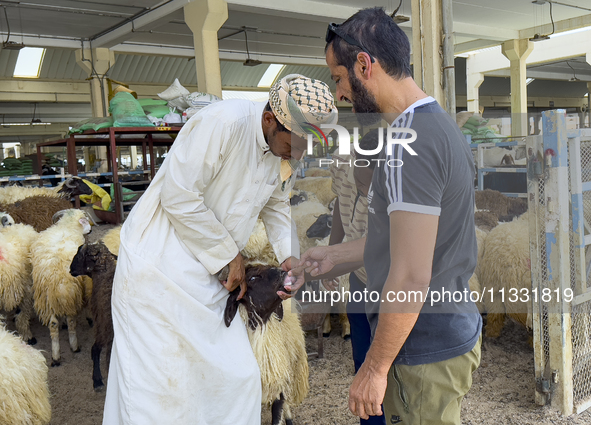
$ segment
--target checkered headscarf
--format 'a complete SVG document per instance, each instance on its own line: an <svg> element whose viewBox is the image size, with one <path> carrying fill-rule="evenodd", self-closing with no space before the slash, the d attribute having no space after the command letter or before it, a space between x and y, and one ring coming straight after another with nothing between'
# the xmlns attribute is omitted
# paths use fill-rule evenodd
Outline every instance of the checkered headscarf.
<svg viewBox="0 0 591 425"><path fill-rule="evenodd" d="M269 95L269 102L272 110L278 121L290 131L301 137L306 138L305 123L316 125L325 124L336 124L338 117L338 111L334 103L333 97L327 84L319 80L315 80L298 74L292 74L283 78L272 86Z"/></svg>

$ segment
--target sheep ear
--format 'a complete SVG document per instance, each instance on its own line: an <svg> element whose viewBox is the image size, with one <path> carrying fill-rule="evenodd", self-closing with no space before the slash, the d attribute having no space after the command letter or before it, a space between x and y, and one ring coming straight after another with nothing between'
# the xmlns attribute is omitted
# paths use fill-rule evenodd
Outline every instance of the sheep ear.
<svg viewBox="0 0 591 425"><path fill-rule="evenodd" d="M237 312L240 302L237 298L239 294L239 291L233 291L229 295L224 313L224 320L226 327L229 327Z"/></svg>
<svg viewBox="0 0 591 425"><path fill-rule="evenodd" d="M279 321L282 321L284 315L283 304L284 303L280 303L278 307L276 308L274 312L278 317Z"/></svg>

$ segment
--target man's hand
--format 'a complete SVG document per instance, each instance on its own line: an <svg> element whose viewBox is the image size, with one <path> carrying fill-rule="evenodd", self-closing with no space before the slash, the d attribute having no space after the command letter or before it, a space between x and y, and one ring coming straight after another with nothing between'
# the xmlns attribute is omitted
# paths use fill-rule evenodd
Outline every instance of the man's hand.
<svg viewBox="0 0 591 425"><path fill-rule="evenodd" d="M322 279L322 284L324 288L330 291L332 291L338 288L340 283L340 281L339 277L335 277L337 278L329 279Z"/></svg>
<svg viewBox="0 0 591 425"><path fill-rule="evenodd" d="M324 274L330 271L336 264L335 260L332 255L332 251L331 247L322 246L308 249L302 256L298 266L299 268L303 267L306 272L313 276Z"/></svg>
<svg viewBox="0 0 591 425"><path fill-rule="evenodd" d="M239 286L241 287L239 295L237 299L240 300L244 295L247 289L247 286L245 280L245 268L242 255L239 252L236 257L228 264L229 268L228 276L227 280L220 282L227 290L231 292Z"/></svg>
<svg viewBox="0 0 591 425"><path fill-rule="evenodd" d="M366 420L371 416L378 416L382 414L381 404L383 403L387 385L387 373L379 372L370 367L367 362L364 362L355 376L349 391L349 409L355 415Z"/></svg>
<svg viewBox="0 0 591 425"><path fill-rule="evenodd" d="M282 271L288 271L285 281L284 285L286 289L290 291L290 294L279 290L277 293L282 300L285 300L294 296L302 285L304 284L304 273L303 268L299 269L292 269L293 264L297 264L299 260L294 257L290 257L281 264Z"/></svg>

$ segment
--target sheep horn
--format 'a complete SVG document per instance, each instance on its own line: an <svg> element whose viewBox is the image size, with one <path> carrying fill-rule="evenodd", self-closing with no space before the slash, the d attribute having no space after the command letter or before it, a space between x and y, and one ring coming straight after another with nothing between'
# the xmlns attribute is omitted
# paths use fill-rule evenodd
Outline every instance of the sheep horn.
<svg viewBox="0 0 591 425"><path fill-rule="evenodd" d="M67 187L71 189L75 189L76 188L76 184L74 183L74 179L75 178L71 177L67 179L66 180L64 184Z"/></svg>
<svg viewBox="0 0 591 425"><path fill-rule="evenodd" d="M67 209L65 210L61 210L55 213L52 217L52 224L55 224L60 218L66 214L68 210Z"/></svg>

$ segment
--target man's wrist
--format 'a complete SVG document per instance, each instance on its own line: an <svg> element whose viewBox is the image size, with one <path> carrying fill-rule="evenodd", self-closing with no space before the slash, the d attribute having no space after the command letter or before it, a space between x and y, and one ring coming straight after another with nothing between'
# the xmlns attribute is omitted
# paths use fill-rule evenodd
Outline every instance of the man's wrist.
<svg viewBox="0 0 591 425"><path fill-rule="evenodd" d="M378 359L368 350L364 363L371 373L383 376L387 375L392 365L393 361L382 359Z"/></svg>

